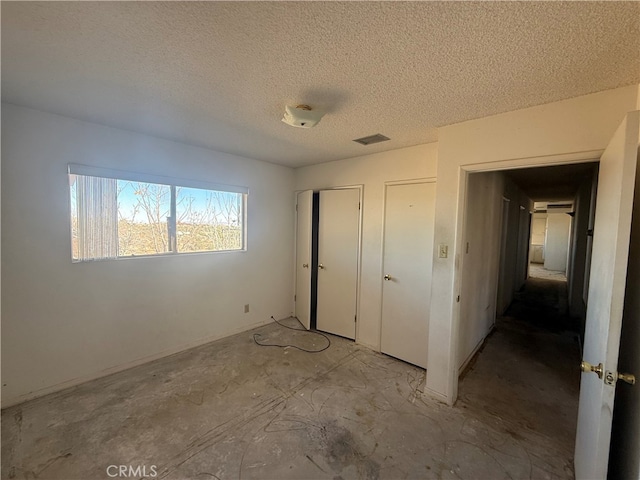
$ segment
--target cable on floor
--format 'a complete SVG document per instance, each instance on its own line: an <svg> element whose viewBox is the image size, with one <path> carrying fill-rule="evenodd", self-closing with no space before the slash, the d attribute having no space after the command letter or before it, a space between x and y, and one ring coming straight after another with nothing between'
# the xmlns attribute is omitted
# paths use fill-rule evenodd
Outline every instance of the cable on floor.
<svg viewBox="0 0 640 480"><path fill-rule="evenodd" d="M303 331L312 334L319 335L323 337L327 340L327 345L321 349L315 350L306 349L292 344L277 344L259 343L258 338L262 336L259 332L252 335L255 343L260 346L270 346L284 348L289 347L297 349L307 353L319 353L329 348L331 344L331 342L328 336L320 332L308 330L304 328L297 328L291 327L282 323L271 316L271 319L276 323L282 327L292 330L299 331Z"/></svg>

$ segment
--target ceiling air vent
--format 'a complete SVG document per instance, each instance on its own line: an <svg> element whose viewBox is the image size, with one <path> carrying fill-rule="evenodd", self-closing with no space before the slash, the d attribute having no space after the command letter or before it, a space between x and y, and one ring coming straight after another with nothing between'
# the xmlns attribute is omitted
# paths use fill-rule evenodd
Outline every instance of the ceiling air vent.
<svg viewBox="0 0 640 480"><path fill-rule="evenodd" d="M363 145L369 145L381 142L390 140L389 138L381 134L376 134L374 135L368 136L353 140L355 142L359 143Z"/></svg>

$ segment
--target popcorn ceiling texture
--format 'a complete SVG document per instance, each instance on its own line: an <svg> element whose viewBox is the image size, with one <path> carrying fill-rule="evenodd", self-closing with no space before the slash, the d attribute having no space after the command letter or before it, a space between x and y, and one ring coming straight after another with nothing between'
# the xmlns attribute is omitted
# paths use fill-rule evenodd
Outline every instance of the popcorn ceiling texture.
<svg viewBox="0 0 640 480"><path fill-rule="evenodd" d="M437 140L437 127L640 82L640 2L129 2L2 2L2 96L4 101L276 163L298 166L367 154ZM328 112L318 126L309 130L291 128L280 121L285 106L304 103ZM350 140L379 132L391 138L390 142L364 147Z"/></svg>

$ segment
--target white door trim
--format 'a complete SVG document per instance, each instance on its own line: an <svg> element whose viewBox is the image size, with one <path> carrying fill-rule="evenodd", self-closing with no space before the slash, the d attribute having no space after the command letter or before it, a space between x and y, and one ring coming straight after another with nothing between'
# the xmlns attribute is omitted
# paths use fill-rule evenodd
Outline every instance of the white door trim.
<svg viewBox="0 0 640 480"><path fill-rule="evenodd" d="M458 393L458 382L459 372L456 363L458 348L460 321L460 304L457 300L461 292L461 279L464 266L464 255L459 255L463 250L464 226L466 212L467 182L468 175L472 173L510 170L512 169L583 163L598 162L604 150L592 150L579 152L532 157L528 157L500 160L475 164L464 164L459 167L458 202L458 212L456 223L453 257L456 261L453 276L454 293L452 299L451 347L449 353L448 391L452 394L447 398L429 390L430 394L440 397L449 404L455 403Z"/></svg>

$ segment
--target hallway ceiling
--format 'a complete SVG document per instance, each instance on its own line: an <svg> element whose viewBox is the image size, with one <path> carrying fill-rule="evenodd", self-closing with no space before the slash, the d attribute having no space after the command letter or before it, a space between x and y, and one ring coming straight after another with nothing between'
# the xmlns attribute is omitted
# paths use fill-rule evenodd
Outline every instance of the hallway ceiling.
<svg viewBox="0 0 640 480"><path fill-rule="evenodd" d="M575 164L510 170L504 172L506 176L513 180L534 202L555 202L572 201L583 181L592 177L597 167L598 163Z"/></svg>
<svg viewBox="0 0 640 480"><path fill-rule="evenodd" d="M2 2L2 101L290 166L300 166L437 141L437 127L640 82L640 2ZM293 128L280 122L286 105L308 104L327 113L318 126L312 129ZM392 140L365 147L351 140L379 132Z"/></svg>

